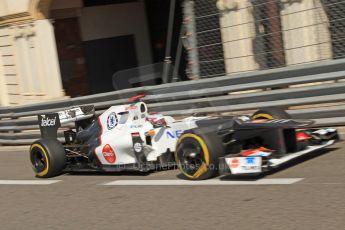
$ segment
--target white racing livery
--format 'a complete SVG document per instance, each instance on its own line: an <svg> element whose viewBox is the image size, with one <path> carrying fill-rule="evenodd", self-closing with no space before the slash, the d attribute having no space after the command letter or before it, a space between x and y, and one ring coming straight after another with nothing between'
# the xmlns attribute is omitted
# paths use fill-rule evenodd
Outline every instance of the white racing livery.
<svg viewBox="0 0 345 230"><path fill-rule="evenodd" d="M136 164L144 164L147 162L158 162L165 153L166 157L172 159L169 163L173 163L172 153L175 152L176 142L180 135L185 131L196 127L195 121L202 119L208 119L208 117L191 117L177 121L173 118L169 116L164 116L158 113L148 114L146 103L140 102L131 105L117 106L111 107L101 115L99 116L98 121L101 127L100 144L94 151L100 163L104 166Z"/></svg>
<svg viewBox="0 0 345 230"><path fill-rule="evenodd" d="M140 101L142 94L131 99L132 103L125 105L117 105L111 107L97 117L93 106L83 106L65 110L57 113L38 116L42 138L31 145L30 152L30 160L37 177L45 178L55 176L67 171L105 171L109 172L129 170L145 172L154 170L165 169L178 165L181 172L186 178L194 180L207 179L221 174L246 175L256 175L262 173L299 157L334 144L339 139L336 129L329 128L321 129L313 129L309 127L314 121L306 120L294 120L283 110L276 108L268 108L259 110L250 117L246 116L231 117L227 116L216 117L204 116L193 116L180 120L157 113L149 113L146 103ZM58 130L61 125L74 123L74 128L64 131L64 143L59 142L60 134Z"/></svg>
<svg viewBox="0 0 345 230"><path fill-rule="evenodd" d="M129 170L148 171L156 169L170 167L175 165L174 154L177 140L184 131L189 130L196 127L196 120L212 119L209 117L190 117L176 121L172 116L164 116L158 113L148 113L147 106L144 102L139 101L139 97L135 97L133 103L126 105L117 105L111 107L96 118L94 106L87 106L77 107L61 111L54 114L38 115L42 138L31 145L30 154L31 163L37 177L53 177L65 171L118 171ZM64 131L64 145L58 141L58 129L63 125L72 123L70 122L75 122L75 128Z"/></svg>

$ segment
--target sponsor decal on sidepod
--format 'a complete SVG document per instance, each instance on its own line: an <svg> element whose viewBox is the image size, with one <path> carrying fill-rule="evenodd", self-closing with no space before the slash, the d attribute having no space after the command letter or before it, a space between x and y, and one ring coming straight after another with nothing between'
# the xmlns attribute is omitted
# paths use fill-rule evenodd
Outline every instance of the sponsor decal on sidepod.
<svg viewBox="0 0 345 230"><path fill-rule="evenodd" d="M177 130L173 132L169 131L166 132L166 133L168 137L168 138L175 139L180 137L184 131L182 130Z"/></svg>
<svg viewBox="0 0 345 230"><path fill-rule="evenodd" d="M110 163L115 163L116 159L116 157L115 153L109 144L108 144L103 147L102 153L106 161Z"/></svg>

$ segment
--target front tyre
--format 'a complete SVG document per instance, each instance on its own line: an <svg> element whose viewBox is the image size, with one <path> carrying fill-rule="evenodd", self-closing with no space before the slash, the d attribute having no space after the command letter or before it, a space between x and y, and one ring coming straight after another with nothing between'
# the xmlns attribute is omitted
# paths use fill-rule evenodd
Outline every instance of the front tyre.
<svg viewBox="0 0 345 230"><path fill-rule="evenodd" d="M214 177L218 175L219 157L224 155L224 147L218 137L216 133L212 132L208 133L198 132L192 132L184 133L178 140L176 149L175 154L175 159L178 166L181 172L187 179L194 180L201 180L208 179Z"/></svg>
<svg viewBox="0 0 345 230"><path fill-rule="evenodd" d="M66 165L66 158L65 151L61 143L54 139L43 139L36 141L31 145L30 150L30 160L34 171L37 177L42 178L48 178L56 176L61 174Z"/></svg>

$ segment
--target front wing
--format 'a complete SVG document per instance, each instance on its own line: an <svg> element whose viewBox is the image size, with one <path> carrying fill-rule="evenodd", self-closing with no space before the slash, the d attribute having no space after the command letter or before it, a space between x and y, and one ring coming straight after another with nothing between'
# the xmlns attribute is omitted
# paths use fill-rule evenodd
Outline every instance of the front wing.
<svg viewBox="0 0 345 230"><path fill-rule="evenodd" d="M220 174L243 175L257 175L270 170L271 169L276 168L299 157L303 156L332 145L339 140L338 135L335 130L333 136L331 139L325 140L318 144L313 144L306 146L303 150L292 153L289 153L279 157L275 157L268 151L258 149L258 151L252 151L252 154L244 155L228 155L224 157L219 158L219 168ZM327 128L315 131L318 132L327 132Z"/></svg>

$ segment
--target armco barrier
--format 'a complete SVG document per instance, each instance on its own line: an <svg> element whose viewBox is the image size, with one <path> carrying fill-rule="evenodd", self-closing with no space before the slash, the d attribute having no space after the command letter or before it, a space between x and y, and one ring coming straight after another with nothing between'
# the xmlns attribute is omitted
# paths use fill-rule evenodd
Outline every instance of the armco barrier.
<svg viewBox="0 0 345 230"><path fill-rule="evenodd" d="M168 115L190 115L196 113L216 113L249 111L265 107L283 107L295 118L304 119L316 119L316 126L330 126L345 125L345 60L341 59L316 63L307 65L295 66L278 69L246 73L199 80L173 83L155 86L141 87L94 95L63 100L15 107L0 108L0 144L12 145L23 144L28 144L39 137L37 114L55 112L64 108L81 105L91 104L95 105L96 111L99 114L110 106L119 104L128 103L128 97L143 92L147 95L144 100L148 105L151 111L158 111ZM62 133L58 134L62 137Z"/></svg>

